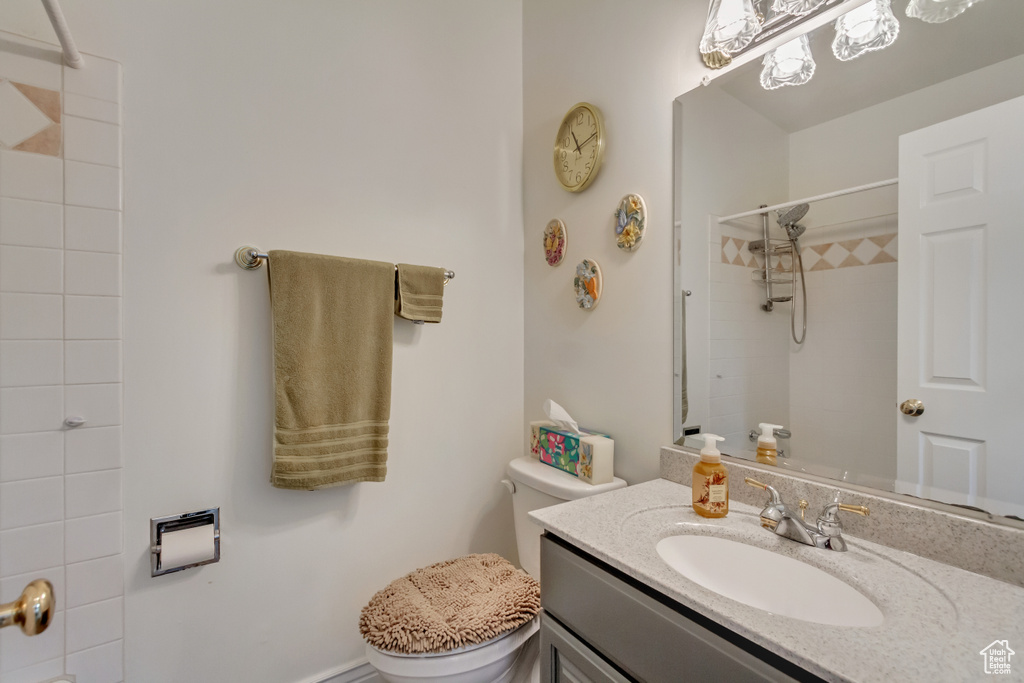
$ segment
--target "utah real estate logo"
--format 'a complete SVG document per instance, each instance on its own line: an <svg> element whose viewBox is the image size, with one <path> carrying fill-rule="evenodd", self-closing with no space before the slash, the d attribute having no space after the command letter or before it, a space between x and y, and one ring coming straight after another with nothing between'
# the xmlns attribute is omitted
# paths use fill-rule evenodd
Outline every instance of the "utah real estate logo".
<svg viewBox="0 0 1024 683"><path fill-rule="evenodd" d="M1011 674L1011 666L1010 659L1016 653L1009 646L1007 640L996 640L979 652L984 657L984 672L987 674Z"/></svg>

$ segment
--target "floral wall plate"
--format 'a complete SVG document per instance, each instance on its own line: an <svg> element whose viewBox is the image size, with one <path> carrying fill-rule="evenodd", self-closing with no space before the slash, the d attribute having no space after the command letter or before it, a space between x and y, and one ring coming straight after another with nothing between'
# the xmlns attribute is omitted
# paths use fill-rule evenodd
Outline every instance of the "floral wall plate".
<svg viewBox="0 0 1024 683"><path fill-rule="evenodd" d="M647 212L643 198L637 194L627 194L621 201L614 214L615 218L615 231L618 248L628 251L634 251L640 246L646 230Z"/></svg>
<svg viewBox="0 0 1024 683"><path fill-rule="evenodd" d="M567 243L567 233L564 223L558 219L553 219L547 225L544 231L544 246L545 258L549 266L558 266L562 261L565 254Z"/></svg>
<svg viewBox="0 0 1024 683"><path fill-rule="evenodd" d="M581 309L590 310L597 306L602 294L603 284L603 276L599 265L591 259L585 259L577 265L574 280L574 287L577 304Z"/></svg>

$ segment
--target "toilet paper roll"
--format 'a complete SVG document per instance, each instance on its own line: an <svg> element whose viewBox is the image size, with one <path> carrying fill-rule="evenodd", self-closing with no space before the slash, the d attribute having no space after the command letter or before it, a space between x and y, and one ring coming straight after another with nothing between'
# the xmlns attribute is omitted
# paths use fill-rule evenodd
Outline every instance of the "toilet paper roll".
<svg viewBox="0 0 1024 683"><path fill-rule="evenodd" d="M164 532L161 537L160 566L164 570L213 559L215 555L214 534L214 524L208 524L177 531Z"/></svg>

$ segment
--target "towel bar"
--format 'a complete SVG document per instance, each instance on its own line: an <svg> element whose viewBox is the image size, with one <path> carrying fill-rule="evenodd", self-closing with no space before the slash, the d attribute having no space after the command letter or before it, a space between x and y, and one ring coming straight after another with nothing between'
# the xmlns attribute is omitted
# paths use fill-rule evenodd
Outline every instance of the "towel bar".
<svg viewBox="0 0 1024 683"><path fill-rule="evenodd" d="M269 259L269 255L261 252L257 248L249 246L242 246L236 250L234 258L237 265L242 268L247 270L251 270L260 268L264 262ZM445 270L444 277L444 284L447 285L449 281L455 277L454 271L449 270Z"/></svg>

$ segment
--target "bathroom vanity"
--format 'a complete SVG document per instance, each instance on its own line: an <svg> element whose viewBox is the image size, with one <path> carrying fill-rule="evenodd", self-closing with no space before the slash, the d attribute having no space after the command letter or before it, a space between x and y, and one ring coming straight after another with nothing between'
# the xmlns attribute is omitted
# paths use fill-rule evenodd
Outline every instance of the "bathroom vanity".
<svg viewBox="0 0 1024 683"><path fill-rule="evenodd" d="M733 500L728 518L700 519L690 508L690 488L661 478L599 496L536 511L530 516L546 530L542 551L542 603L546 612L541 633L542 681L779 681L802 680L855 681L913 681L972 680L986 677L983 650L997 641L1007 641L1010 648L1024 644L1024 588L847 535L848 552L836 552L798 544L760 527L758 516L761 508ZM823 624L760 609L707 588L676 570L657 551L660 540L683 535L712 537L759 548L812 567L842 581L877 606L884 619L872 626L840 626L827 615ZM749 576L748 587L769 597L785 589L814 599L817 590L792 577L781 577L766 565L729 566L735 576ZM1024 673L1024 663L1012 662L1011 679Z"/></svg>

